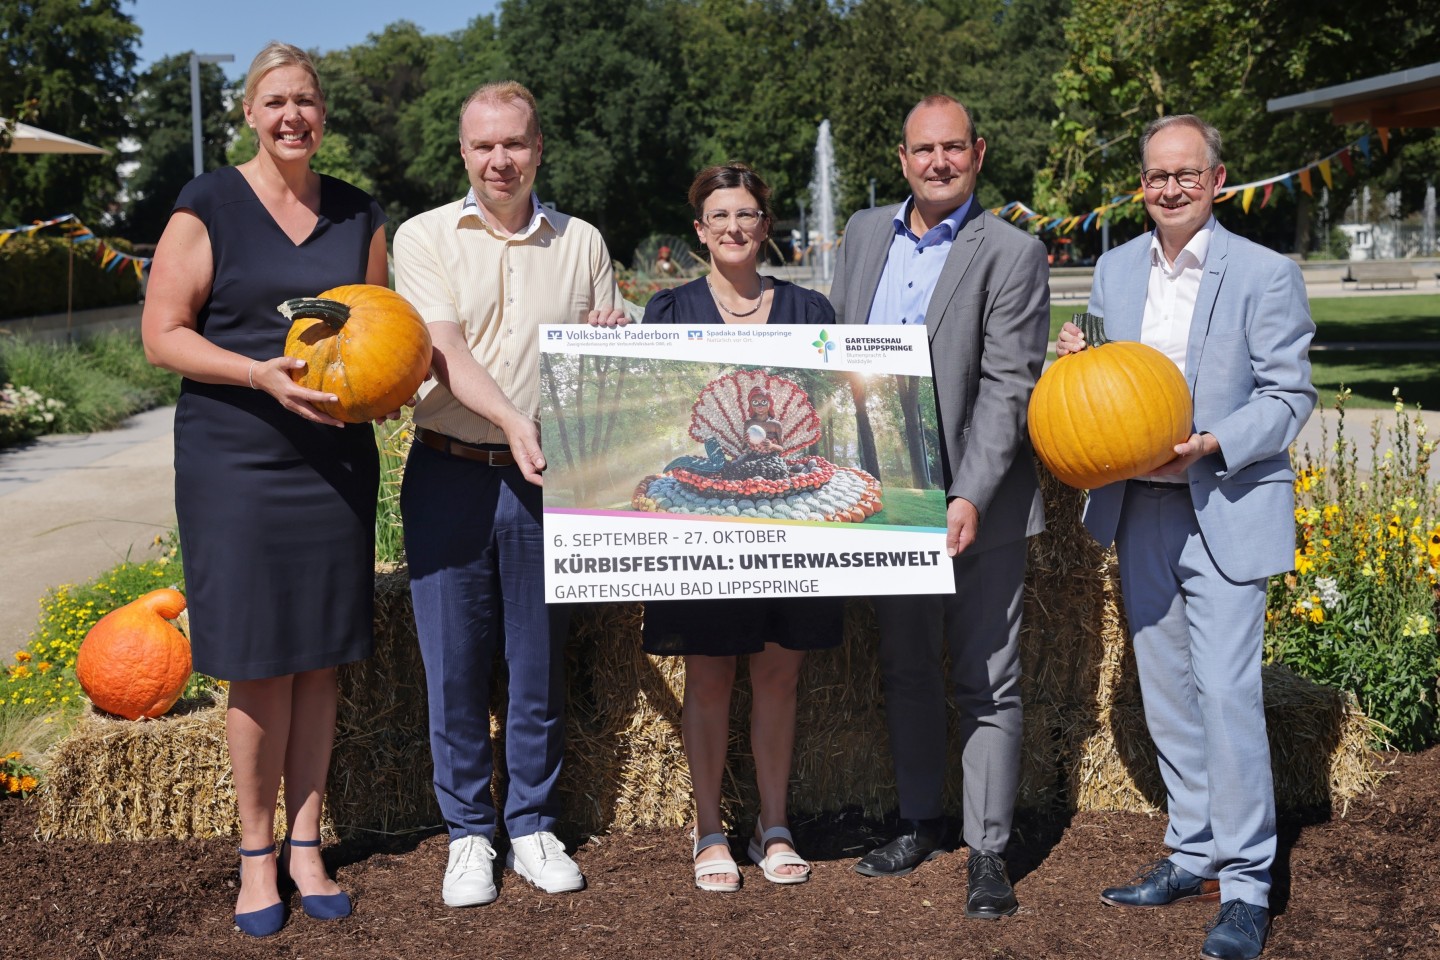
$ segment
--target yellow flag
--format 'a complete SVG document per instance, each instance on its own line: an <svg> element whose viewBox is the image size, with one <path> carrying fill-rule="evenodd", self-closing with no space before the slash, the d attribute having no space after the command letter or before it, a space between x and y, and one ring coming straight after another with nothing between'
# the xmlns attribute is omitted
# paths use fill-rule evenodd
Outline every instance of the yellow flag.
<svg viewBox="0 0 1440 960"><path fill-rule="evenodd" d="M1322 178L1328 188L1333 188L1333 183L1330 164L1330 160L1326 159L1319 162L1318 165Z"/></svg>
<svg viewBox="0 0 1440 960"><path fill-rule="evenodd" d="M1245 213L1249 212L1255 191L1254 187L1248 187L1243 191L1242 202L1242 208Z"/></svg>
<svg viewBox="0 0 1440 960"><path fill-rule="evenodd" d="M0 235L0 246L3 246L4 244L13 234L12 232L7 232Z"/></svg>

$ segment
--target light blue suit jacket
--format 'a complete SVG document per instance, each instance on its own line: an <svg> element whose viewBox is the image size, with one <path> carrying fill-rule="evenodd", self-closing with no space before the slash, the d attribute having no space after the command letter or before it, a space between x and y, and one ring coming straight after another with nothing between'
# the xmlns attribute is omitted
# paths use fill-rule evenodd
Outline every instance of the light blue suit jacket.
<svg viewBox="0 0 1440 960"><path fill-rule="evenodd" d="M1194 400L1194 430L1214 435L1221 451L1192 465L1186 478L1203 538L1218 568L1233 581L1250 581L1293 569L1295 542L1293 472L1287 450L1314 409L1317 394L1310 381L1309 347L1314 331L1301 271L1293 261L1215 226L1192 319L1185 374ZM1105 317L1105 336L1112 340L1140 340L1147 291L1151 235L1147 233L1101 256L1094 276L1089 312ZM1084 525L1103 546L1113 543L1124 499L1123 481L1091 491L1085 508Z"/></svg>

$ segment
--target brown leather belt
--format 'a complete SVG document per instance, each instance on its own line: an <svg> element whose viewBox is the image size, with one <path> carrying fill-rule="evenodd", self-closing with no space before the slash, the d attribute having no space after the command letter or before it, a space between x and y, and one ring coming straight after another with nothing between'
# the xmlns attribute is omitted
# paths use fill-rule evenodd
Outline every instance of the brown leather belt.
<svg viewBox="0 0 1440 960"><path fill-rule="evenodd" d="M426 428L416 428L416 440L429 447L452 456L482 463L492 467L507 467L515 465L514 454L507 448L491 449L456 439Z"/></svg>

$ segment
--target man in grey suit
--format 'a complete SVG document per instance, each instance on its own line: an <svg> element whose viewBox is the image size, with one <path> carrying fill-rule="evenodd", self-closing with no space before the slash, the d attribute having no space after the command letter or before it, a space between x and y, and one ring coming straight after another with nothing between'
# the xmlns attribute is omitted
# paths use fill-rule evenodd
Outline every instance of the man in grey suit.
<svg viewBox="0 0 1440 960"><path fill-rule="evenodd" d="M905 119L898 158L913 195L901 205L861 211L849 220L830 295L840 322L860 324L922 324L927 328L934 377L947 508L947 546L955 567L955 595L875 597L887 715L902 822L900 835L862 858L855 869L870 876L904 876L941 851L947 729L943 648L948 641L955 700L961 717L964 841L968 847L966 916L992 919L1014 913L1018 906L1002 857L1008 841L1019 777L1022 726L1018 645L1028 537L1044 530L1043 508L1026 429L1027 403L1045 359L1049 322L1046 256L1042 243L981 209L973 194L986 149L965 106L946 95L924 98Z"/></svg>
<svg viewBox="0 0 1440 960"><path fill-rule="evenodd" d="M1202 948L1204 957L1244 960L1260 955L1269 929L1268 898L1276 846L1275 808L1260 676L1267 578L1294 566L1293 475L1287 449L1315 407L1307 351L1314 332L1301 273L1292 261L1229 233L1212 216L1213 201L1225 182L1219 132L1192 115L1163 117L1148 126L1140 141L1144 202L1156 229L1104 255L1097 265L1089 310L1105 318L1106 338L1143 341L1167 354L1185 373L1194 401L1194 432L1153 475L1090 491L1083 521L1099 543L1117 546L1125 609L1133 637L1147 723L1157 749L1167 793L1169 857L1143 870L1130 885L1104 890L1101 900L1117 906L1152 907L1198 898L1223 902ZM1061 356L1086 348L1080 330L1067 323L1056 345Z"/></svg>

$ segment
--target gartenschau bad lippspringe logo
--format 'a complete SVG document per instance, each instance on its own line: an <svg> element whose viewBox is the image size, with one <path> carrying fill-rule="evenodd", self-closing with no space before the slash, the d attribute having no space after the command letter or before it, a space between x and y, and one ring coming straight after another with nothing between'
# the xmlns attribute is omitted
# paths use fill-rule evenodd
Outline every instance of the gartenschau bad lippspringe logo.
<svg viewBox="0 0 1440 960"><path fill-rule="evenodd" d="M828 337L828 332L822 329L817 340L812 342L812 346L816 347L823 360L828 363L830 352L835 348L836 343Z"/></svg>

